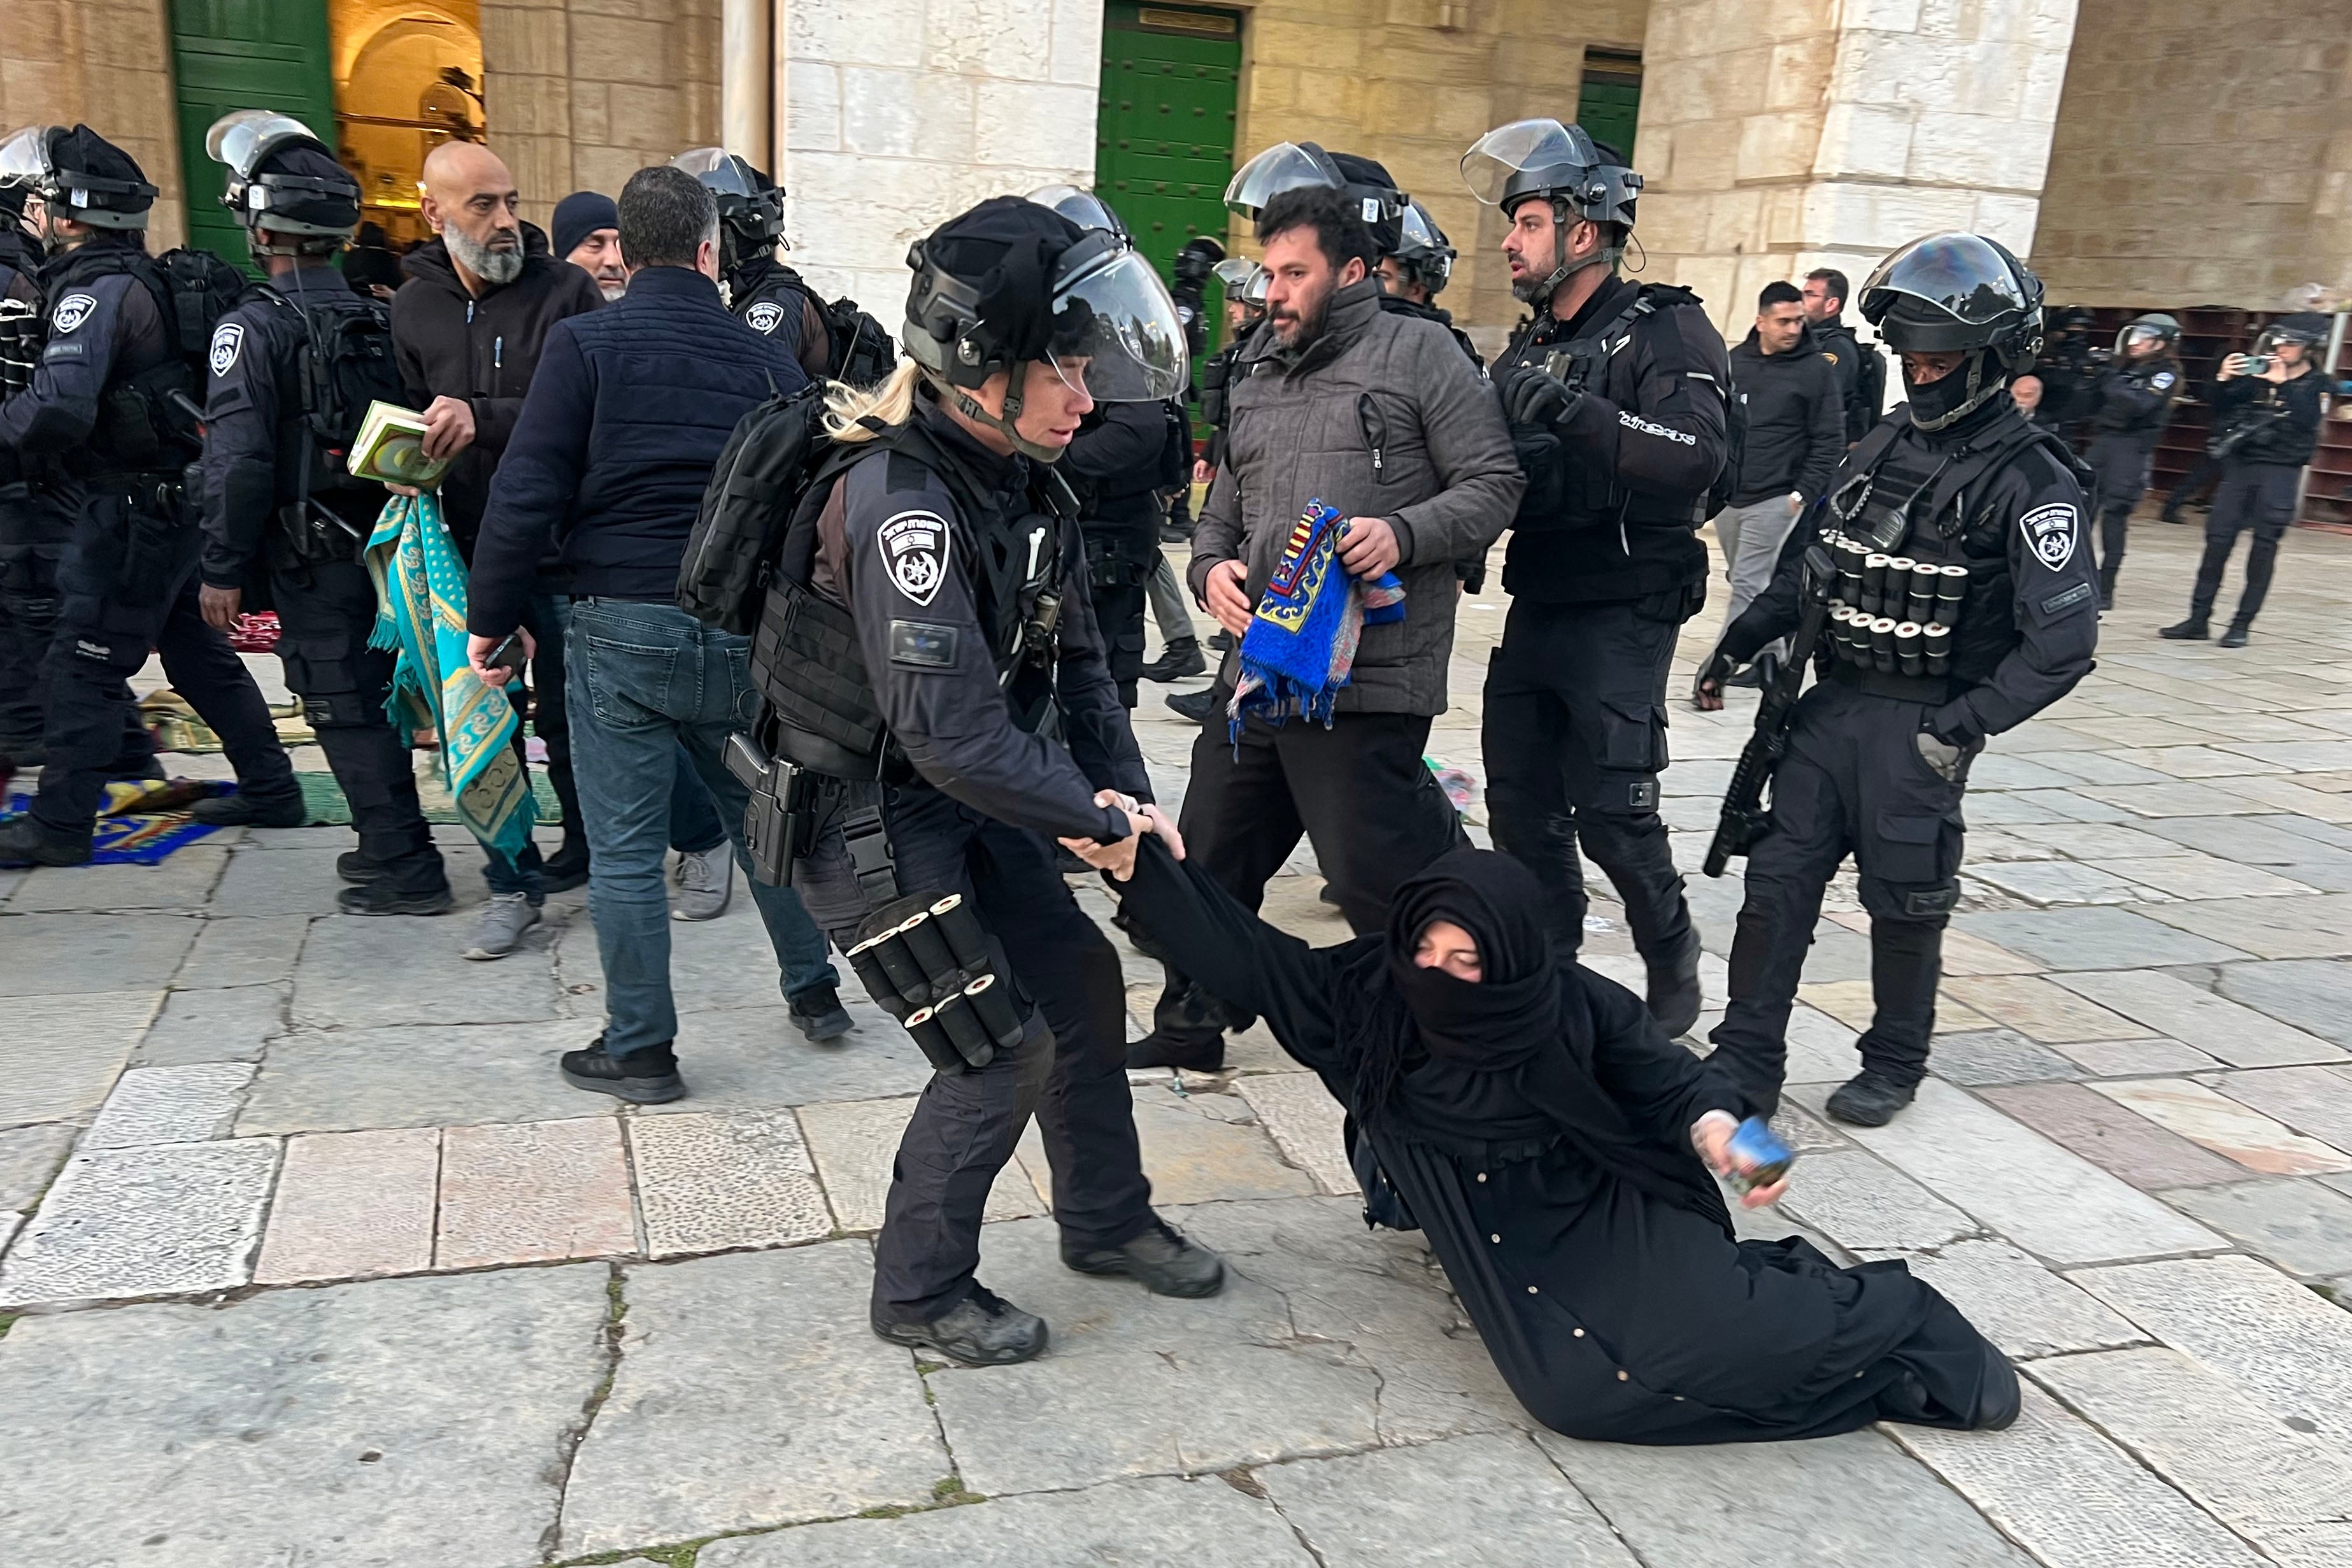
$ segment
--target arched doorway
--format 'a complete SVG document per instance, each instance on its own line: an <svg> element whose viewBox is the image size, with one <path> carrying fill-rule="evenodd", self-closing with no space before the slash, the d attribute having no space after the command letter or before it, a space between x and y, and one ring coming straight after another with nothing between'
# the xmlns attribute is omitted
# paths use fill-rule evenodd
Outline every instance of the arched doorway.
<svg viewBox="0 0 2352 1568"><path fill-rule="evenodd" d="M341 160L362 184L366 218L380 225L396 249L428 236L419 212L418 184L425 158L434 147L450 139L480 140L483 134L482 61L478 0L437 0L423 5L394 0L331 0L336 111Z"/></svg>

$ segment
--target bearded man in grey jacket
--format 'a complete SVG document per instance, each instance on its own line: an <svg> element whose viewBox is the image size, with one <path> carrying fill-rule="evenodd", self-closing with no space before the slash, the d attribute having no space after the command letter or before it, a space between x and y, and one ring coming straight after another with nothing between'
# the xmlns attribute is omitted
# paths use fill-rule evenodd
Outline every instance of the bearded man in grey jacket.
<svg viewBox="0 0 2352 1568"><path fill-rule="evenodd" d="M1266 317L1242 346L1232 373L1227 448L1198 523L1188 577L1193 594L1238 643L1307 503L1318 498L1349 520L1339 560L1356 577L1395 572L1407 592L1402 620L1366 626L1329 727L1297 718L1276 725L1253 715L1231 739L1225 708L1237 676L1238 649L1226 654L1214 705L1195 742L1181 826L1191 857L1251 909L1305 833L1336 903L1358 933L1381 931L1393 889L1465 838L1453 806L1423 762L1433 719L1445 710L1457 592L1456 561L1479 560L1515 514L1524 482L1492 391L1440 324L1381 310L1373 241L1352 202L1334 189L1308 188L1276 195L1257 216L1268 280ZM1214 1069L1223 1064L1223 1029L1246 1023L1171 970L1151 1035L1130 1047L1129 1066Z"/></svg>

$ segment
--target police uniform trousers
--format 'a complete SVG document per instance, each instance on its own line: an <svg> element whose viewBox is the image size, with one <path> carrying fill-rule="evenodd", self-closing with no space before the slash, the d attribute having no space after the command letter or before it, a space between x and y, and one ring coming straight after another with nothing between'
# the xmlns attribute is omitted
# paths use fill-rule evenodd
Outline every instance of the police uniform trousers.
<svg viewBox="0 0 2352 1568"><path fill-rule="evenodd" d="M2099 576L2103 589L2111 595L2125 552L2129 516L2147 489L2153 452L2153 437L2120 433L2105 433L2093 437L2085 455L2097 476L2099 504Z"/></svg>
<svg viewBox="0 0 2352 1568"><path fill-rule="evenodd" d="M1034 1110L1051 1168L1054 1214L1066 1247L1114 1248L1139 1236L1153 1223L1125 1068L1125 987L1117 951L1077 906L1055 863L1055 846L1041 835L998 822L926 785L881 786L881 802L901 891L961 892L971 900L988 933L992 962L1032 1005L1022 1042L976 1072L933 1074L900 1142L877 1246L873 1311L877 1322L929 1321L955 1308L969 1292L979 1258L980 1227L990 1191ZM793 885L819 925L843 951L855 944L867 910L840 833L832 831L796 868Z"/></svg>
<svg viewBox="0 0 2352 1568"><path fill-rule="evenodd" d="M1490 826L1496 847L1528 865L1554 896L1554 938L1565 956L1579 950L1588 903L1578 845L1606 873L1623 902L1636 948L1654 967L1679 958L1692 931L1682 880L1672 860L1666 826L1659 816L1660 773L1668 763L1664 692L1680 625L1688 615L1686 591L1674 590L1631 602L1561 605L1513 599L1486 679L1482 736Z"/></svg>
<svg viewBox="0 0 2352 1568"><path fill-rule="evenodd" d="M1158 553L1157 533L1162 515L1155 495L1148 491L1111 499L1102 503L1097 515L1082 522L1089 569L1091 606L1106 649L1108 668L1125 708L1136 708L1146 646L1147 588Z"/></svg>
<svg viewBox="0 0 2352 1568"><path fill-rule="evenodd" d="M28 768L40 764L47 704L46 666L59 608L57 578L59 559L72 532L72 520L54 498L19 483L0 488L0 759Z"/></svg>
<svg viewBox="0 0 2352 1568"><path fill-rule="evenodd" d="M196 585L197 530L163 508L115 489L93 486L84 500L58 568L59 609L47 668L50 687L45 740L47 766L31 815L51 835L70 838L89 836L109 777L126 772L126 734L139 723L127 679L142 667L151 649L160 655L169 682L218 736L243 791L278 797L296 789L293 770L259 689L226 638L202 620Z"/></svg>
<svg viewBox="0 0 2352 1568"><path fill-rule="evenodd" d="M384 709L397 657L394 651L368 647L378 603L367 569L354 562L327 561L272 567L270 588L281 626L278 647L288 686L297 696L348 804L361 852L383 868L386 879L404 892L433 892L446 886L443 862L420 808L408 740L393 725Z"/></svg>
<svg viewBox="0 0 2352 1568"><path fill-rule="evenodd" d="M2246 563L2244 586L2231 624L2250 626L2263 605L2270 584L2278 547L2294 515L2300 466L2274 463L2226 461L2205 528L2205 545L2193 589L2191 620L2203 621L2210 616L2219 594L2222 576L2239 533L2251 531L2253 536Z"/></svg>
<svg viewBox="0 0 2352 1568"><path fill-rule="evenodd" d="M1745 897L1729 960L1729 1006L1711 1038L1739 1082L1764 1105L1775 1105L1785 1070L1786 1027L1827 884L1849 852L1854 857L1862 901L1870 919L1874 1020L1857 1043L1864 1066L1907 1085L1925 1076L1939 977L1941 937L1956 899L1963 836L1962 802L1970 752L1964 752L1956 780L1947 780L1918 752L1917 735L1931 704L1867 694L1834 677L1811 689L1799 702L1786 757L1773 775L1769 828L1748 854Z"/></svg>

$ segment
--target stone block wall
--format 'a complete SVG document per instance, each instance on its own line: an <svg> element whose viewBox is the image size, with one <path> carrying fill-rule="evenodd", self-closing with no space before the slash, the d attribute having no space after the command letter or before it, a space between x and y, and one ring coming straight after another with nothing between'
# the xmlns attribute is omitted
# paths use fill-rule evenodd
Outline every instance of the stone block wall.
<svg viewBox="0 0 2352 1568"><path fill-rule="evenodd" d="M163 0L0 0L0 134L27 123L88 123L131 153L161 193L150 217L150 242L157 250L182 244L185 237L185 210L180 166L169 27Z"/></svg>
<svg viewBox="0 0 2352 1568"><path fill-rule="evenodd" d="M2082 0L2033 258L2059 300L2152 309L2209 303L2274 310L2288 289L2310 281L2352 289L2352 15L2340 0L2264 0L2232 25L2216 26L2213 6L2190 0Z"/></svg>
<svg viewBox="0 0 2352 1568"><path fill-rule="evenodd" d="M719 0L483 0L480 6L488 145L509 163L520 188L524 216L544 226L560 197L580 188L614 194L635 169L719 140L720 50Z"/></svg>

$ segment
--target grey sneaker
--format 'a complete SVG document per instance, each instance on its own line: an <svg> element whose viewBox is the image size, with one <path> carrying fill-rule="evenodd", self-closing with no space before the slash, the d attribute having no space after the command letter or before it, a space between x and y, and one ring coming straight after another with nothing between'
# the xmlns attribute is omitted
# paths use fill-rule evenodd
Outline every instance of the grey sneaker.
<svg viewBox="0 0 2352 1568"><path fill-rule="evenodd" d="M493 896L484 909L463 956L471 961L488 961L501 959L515 951L523 933L542 920L541 910L530 903L528 894L520 892Z"/></svg>
<svg viewBox="0 0 2352 1568"><path fill-rule="evenodd" d="M734 865L731 843L725 841L703 853L681 853L677 871L680 890L671 909L674 920L701 921L718 918L728 908L731 896Z"/></svg>

